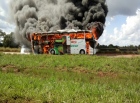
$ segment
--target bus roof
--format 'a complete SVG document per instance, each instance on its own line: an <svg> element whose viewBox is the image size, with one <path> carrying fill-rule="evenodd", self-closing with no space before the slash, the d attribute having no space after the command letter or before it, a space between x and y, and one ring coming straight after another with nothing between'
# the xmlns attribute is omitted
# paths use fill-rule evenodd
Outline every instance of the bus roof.
<svg viewBox="0 0 140 103"><path fill-rule="evenodd" d="M42 32L39 33L39 32L33 34L48 34L50 35L53 34L51 35L58 34L71 33L91 33L91 31L89 30L81 30L69 29L66 29L62 30L53 31L45 32L40 33Z"/></svg>

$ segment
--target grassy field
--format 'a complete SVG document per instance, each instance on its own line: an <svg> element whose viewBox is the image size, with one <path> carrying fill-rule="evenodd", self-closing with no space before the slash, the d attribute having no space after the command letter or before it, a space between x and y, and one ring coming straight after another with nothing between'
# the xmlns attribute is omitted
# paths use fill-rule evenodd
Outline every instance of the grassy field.
<svg viewBox="0 0 140 103"><path fill-rule="evenodd" d="M55 55L57 56L51 55L6 55L1 53L0 56L0 103L140 103L140 57L133 57L129 58L119 57L116 58L112 57L99 56L81 55Z"/></svg>

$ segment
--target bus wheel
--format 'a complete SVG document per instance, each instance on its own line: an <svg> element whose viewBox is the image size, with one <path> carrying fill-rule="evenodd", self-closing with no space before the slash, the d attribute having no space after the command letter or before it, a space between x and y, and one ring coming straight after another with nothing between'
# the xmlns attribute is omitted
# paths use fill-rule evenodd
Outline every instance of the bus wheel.
<svg viewBox="0 0 140 103"><path fill-rule="evenodd" d="M55 50L52 49L50 52L51 54L55 55Z"/></svg>
<svg viewBox="0 0 140 103"><path fill-rule="evenodd" d="M80 50L80 54L85 54L85 50L81 49L83 50Z"/></svg>

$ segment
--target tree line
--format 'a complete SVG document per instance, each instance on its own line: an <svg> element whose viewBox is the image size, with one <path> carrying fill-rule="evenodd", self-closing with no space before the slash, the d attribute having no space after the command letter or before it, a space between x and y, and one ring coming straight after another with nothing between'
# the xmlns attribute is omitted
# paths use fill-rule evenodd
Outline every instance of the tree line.
<svg viewBox="0 0 140 103"><path fill-rule="evenodd" d="M101 45L99 44L97 48L102 49L106 49L104 48L109 49L118 49L116 48L121 49L129 49L127 48L134 49L135 48L140 49L140 45L137 46L135 45L122 46L112 45L114 44L105 45Z"/></svg>
<svg viewBox="0 0 140 103"><path fill-rule="evenodd" d="M10 34L7 34L0 29L0 47L4 47L7 48L5 47L14 48L18 48L19 46L19 44L15 42L13 34L15 33L11 32Z"/></svg>
<svg viewBox="0 0 140 103"><path fill-rule="evenodd" d="M112 53L121 54L119 53L123 54L121 53L126 54L133 54L131 53L135 54L139 54L140 52L140 45L136 46L132 45L126 46L115 46L112 44L108 45L100 45L96 48L98 48L98 53L97 51L98 55L100 53Z"/></svg>

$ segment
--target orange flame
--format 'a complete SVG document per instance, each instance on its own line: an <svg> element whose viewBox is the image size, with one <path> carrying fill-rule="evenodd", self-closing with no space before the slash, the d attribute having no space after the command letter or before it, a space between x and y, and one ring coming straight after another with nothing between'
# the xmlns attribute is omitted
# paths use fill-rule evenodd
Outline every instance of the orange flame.
<svg viewBox="0 0 140 103"><path fill-rule="evenodd" d="M84 38L88 40L89 39L93 39L98 40L98 39L100 36L95 27L94 29L93 27L92 32L88 31L90 32L85 31L87 32L82 31L84 32L67 33L58 33L60 32L56 33L42 33L44 34L40 33L34 33L32 34L30 39L34 41L34 40L37 41L38 41L38 42L41 47L43 51L43 53L49 53L49 50L53 48L54 46L54 41L58 39L62 39L62 36L70 36L71 39L84 39ZM89 43L87 40L86 43L86 44L88 48L89 44ZM86 49L87 53L89 53L89 49L87 48L87 51ZM34 45L35 44L32 44L32 49ZM50 43L47 43L48 42Z"/></svg>

